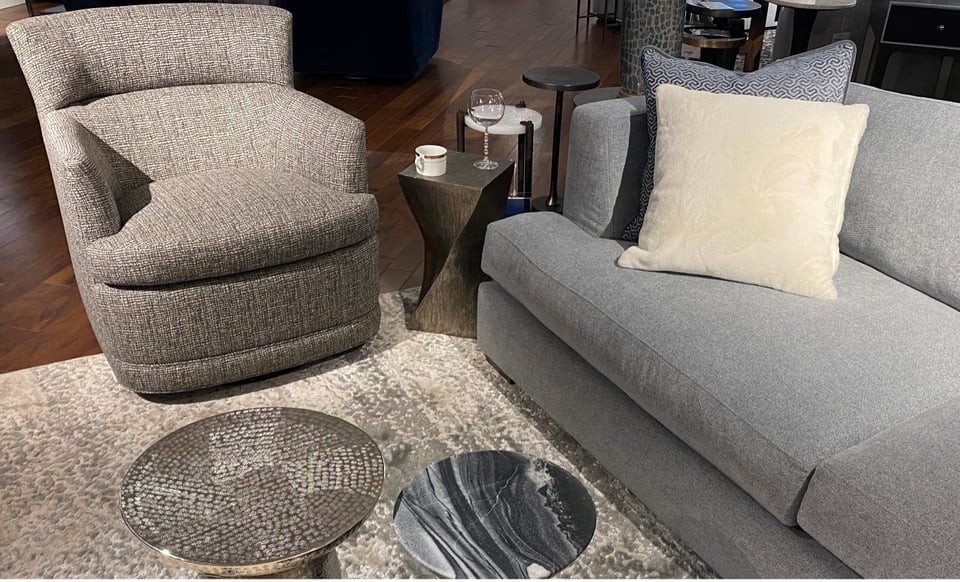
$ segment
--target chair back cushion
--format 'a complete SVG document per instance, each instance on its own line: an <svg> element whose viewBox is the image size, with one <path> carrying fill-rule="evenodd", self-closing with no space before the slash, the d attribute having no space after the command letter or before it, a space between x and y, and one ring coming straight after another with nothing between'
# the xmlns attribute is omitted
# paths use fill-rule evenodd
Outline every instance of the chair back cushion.
<svg viewBox="0 0 960 582"><path fill-rule="evenodd" d="M223 168L269 167L278 148L280 113L295 95L295 91L282 86L258 83L199 85L153 89L105 97L83 105L68 107L48 116L46 126L54 118L70 116L95 137L94 146L101 151L118 188L117 194L151 182L185 174Z"/></svg>
<svg viewBox="0 0 960 582"><path fill-rule="evenodd" d="M22 20L10 25L7 30L40 114L96 97L171 86L227 83L266 83L292 85L291 16L287 11L271 6L251 5L181 3L98 8Z"/></svg>

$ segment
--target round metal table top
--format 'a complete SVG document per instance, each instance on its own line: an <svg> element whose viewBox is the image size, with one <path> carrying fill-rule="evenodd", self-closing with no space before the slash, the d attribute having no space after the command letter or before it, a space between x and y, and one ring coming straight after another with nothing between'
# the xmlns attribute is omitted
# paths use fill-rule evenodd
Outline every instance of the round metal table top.
<svg viewBox="0 0 960 582"><path fill-rule="evenodd" d="M496 124L489 127L489 133L493 135L519 135L525 133L526 130L521 121L531 121L535 131L542 126L542 115L538 112L529 108L520 108L508 105L504 109L504 114L502 119ZM467 126L476 131L483 132L484 128L478 124L468 115L464 120Z"/></svg>
<svg viewBox="0 0 960 582"><path fill-rule="evenodd" d="M761 5L750 0L687 0L686 6L688 11L698 15L721 19L729 19L748 18L758 13L761 9Z"/></svg>
<svg viewBox="0 0 960 582"><path fill-rule="evenodd" d="M852 8L856 6L858 0L768 0L773 4L795 9L808 10L838 10Z"/></svg>
<svg viewBox="0 0 960 582"><path fill-rule="evenodd" d="M120 506L123 519L136 538L171 561L206 574L231 577L265 575L295 568L324 554L355 530L372 511L382 491L384 467L379 448L365 432L343 420L311 410L291 408L257 408L228 412L189 424L160 439L134 461L121 484Z"/></svg>
<svg viewBox="0 0 960 582"><path fill-rule="evenodd" d="M524 72L522 77L524 82L529 85L537 88L564 92L569 91L578 91L595 88L600 84L600 76L594 72L577 67L557 66L546 66L530 69Z"/></svg>
<svg viewBox="0 0 960 582"><path fill-rule="evenodd" d="M394 509L394 526L400 541L410 554L435 574L450 578L545 578L560 572L580 555L592 539L596 524L596 509L588 491L575 477L562 468L545 460L507 451L482 451L458 455L438 462L418 473L401 492Z"/></svg>

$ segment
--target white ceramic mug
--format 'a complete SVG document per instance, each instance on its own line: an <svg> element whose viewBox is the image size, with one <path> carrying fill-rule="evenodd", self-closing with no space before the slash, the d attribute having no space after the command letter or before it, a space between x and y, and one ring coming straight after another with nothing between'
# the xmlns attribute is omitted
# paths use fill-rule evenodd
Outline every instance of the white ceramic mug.
<svg viewBox="0 0 960 582"><path fill-rule="evenodd" d="M415 149L416 154L415 165L417 173L426 176L439 176L446 173L447 157L447 149L441 146L433 145L422 145Z"/></svg>

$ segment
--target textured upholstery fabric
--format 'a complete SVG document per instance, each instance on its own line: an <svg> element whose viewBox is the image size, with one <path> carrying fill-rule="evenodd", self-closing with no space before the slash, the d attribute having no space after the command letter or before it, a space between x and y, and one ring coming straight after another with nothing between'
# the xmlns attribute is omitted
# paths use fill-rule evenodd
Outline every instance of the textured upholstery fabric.
<svg viewBox="0 0 960 582"><path fill-rule="evenodd" d="M641 190L640 210L624 231L622 239L636 241L648 201L653 187L653 175L656 150L657 122L656 93L661 84L677 85L689 89L713 92L824 102L843 102L856 57L856 45L849 41L843 41L829 46L777 61L755 72L747 74L737 73L705 63L673 57L654 47L645 47L641 54L641 66L644 85L650 145Z"/></svg>
<svg viewBox="0 0 960 582"><path fill-rule="evenodd" d="M98 239L86 247L86 255L93 277L98 281L113 285L142 286L169 284L240 273L294 262L330 252L359 242L375 234L378 212L375 199L370 194L340 194L295 174L262 170L225 169L209 171L153 182L125 195L123 199L129 207L121 206L122 229L115 235Z"/></svg>
<svg viewBox="0 0 960 582"><path fill-rule="evenodd" d="M478 344L485 354L616 477L626 485L658 518L724 578L824 578L856 576L847 567L800 530L784 526L713 466L666 429L550 331L494 281L480 285L478 301Z"/></svg>
<svg viewBox="0 0 960 582"><path fill-rule="evenodd" d="M657 152L654 186L637 246L627 249L617 262L621 267L700 274L760 285L820 299L836 300L837 292L832 279L839 264L838 234L842 223L845 196L868 114L867 105L848 105L693 91L672 85L659 86Z"/></svg>
<svg viewBox="0 0 960 582"><path fill-rule="evenodd" d="M10 25L7 32L41 114L90 98L153 88L183 85L229 83L270 83L292 86L291 46L290 35L291 15L282 9L266 6L256 7L221 4L156 4L158 5L105 8L21 20Z"/></svg>
<svg viewBox="0 0 960 582"><path fill-rule="evenodd" d="M18 22L10 27L11 39L35 98L80 293L98 340L120 381L141 392L172 392L215 385L269 373L359 346L378 329L376 207L367 190L364 126L360 121L290 87L290 14L265 5L175 4L86 10Z"/></svg>
<svg viewBox="0 0 960 582"><path fill-rule="evenodd" d="M843 256L836 278L839 300L829 304L758 287L696 276L618 269L614 262L628 243L594 238L561 216L535 212L499 221L489 226L482 261L482 269L554 333L666 427L721 470L784 523L793 525L806 481L819 462L871 436L940 403L960 395L960 315L953 310L863 264Z"/></svg>
<svg viewBox="0 0 960 582"><path fill-rule="evenodd" d="M648 131L642 97L601 101L576 107L572 114L564 200L564 215L591 235L606 238L616 238L639 211L640 203L640 189L642 174L647 161Z"/></svg>
<svg viewBox="0 0 960 582"><path fill-rule="evenodd" d="M866 86L852 85L846 102L868 104L871 108L871 119L862 141L847 200L845 221L840 236L841 251L956 308L960 309L960 166L960 152L957 121L960 117L960 105L893 93Z"/></svg>
<svg viewBox="0 0 960 582"><path fill-rule="evenodd" d="M797 517L800 524L831 551L868 578L955 578L960 576L960 529L960 502L958 496L960 475L960 399L954 399L875 436L825 461L815 471Z"/></svg>
<svg viewBox="0 0 960 582"><path fill-rule="evenodd" d="M266 374L265 370L284 370L312 362L322 357L336 355L354 348L377 334L380 322L380 310L375 309L356 320L284 341L208 358L163 364L132 364L117 360L110 364L115 374L124 385L138 387L138 392L156 394L179 392L251 379Z"/></svg>
<svg viewBox="0 0 960 582"><path fill-rule="evenodd" d="M259 167L296 173L334 190L347 193L367 192L367 183L365 147L365 129L362 122L322 102L288 87L268 84L221 84L161 88L105 97L81 106L71 107L49 114L46 124L51 136L72 118L91 134L83 151L105 164L103 171L115 181L114 197L153 181L209 170L232 167Z"/></svg>
<svg viewBox="0 0 960 582"><path fill-rule="evenodd" d="M376 333L379 320L376 238L370 238L356 245L310 259L233 276L152 287L119 288L101 284L89 285L86 296L101 308L90 313L100 342L111 346L111 365L122 382L133 381L139 392L175 392L249 378L332 355L361 344Z"/></svg>
<svg viewBox="0 0 960 582"><path fill-rule="evenodd" d="M174 285L124 288L101 284L92 287L98 303L117 305L115 309L101 311L100 323L110 329L116 355L126 363L147 364L162 364L213 357L288 340L352 321L377 308L378 288L376 273L376 238L370 238L350 247L302 261L227 277L206 279ZM336 300L341 296L354 298L350 302ZM288 309L289 305L299 305L302 311Z"/></svg>

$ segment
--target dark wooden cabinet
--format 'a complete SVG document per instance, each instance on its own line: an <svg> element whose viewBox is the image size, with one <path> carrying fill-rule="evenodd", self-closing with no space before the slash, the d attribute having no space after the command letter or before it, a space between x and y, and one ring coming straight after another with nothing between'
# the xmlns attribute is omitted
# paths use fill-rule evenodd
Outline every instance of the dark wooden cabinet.
<svg viewBox="0 0 960 582"><path fill-rule="evenodd" d="M944 7L891 3L881 41L882 43L910 45L922 47L956 49L960 50L960 7Z"/></svg>
<svg viewBox="0 0 960 582"><path fill-rule="evenodd" d="M873 70L869 80L870 84L878 87L882 86L891 55L900 52L921 53L942 56L960 56L960 6L939 6L923 4L892 2L889 6L880 40L878 44Z"/></svg>

